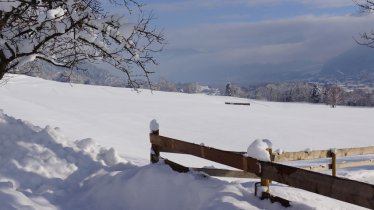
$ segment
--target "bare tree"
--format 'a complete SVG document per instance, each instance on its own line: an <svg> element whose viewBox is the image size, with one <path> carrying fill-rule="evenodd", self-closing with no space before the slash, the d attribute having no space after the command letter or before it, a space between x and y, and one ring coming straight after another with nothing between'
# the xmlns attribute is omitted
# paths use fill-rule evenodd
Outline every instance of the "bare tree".
<svg viewBox="0 0 374 210"><path fill-rule="evenodd" d="M117 7L122 6L125 14L120 16L106 12L101 0L0 0L0 79L2 79L5 73L21 73L26 70L21 68L26 64L36 60L42 60L57 66L64 67L72 71L80 68L79 64L83 62L101 62L106 63L127 75L129 86L137 88L139 79L149 81L149 74L154 73L149 70L149 64L157 64L153 53L163 50L164 38L162 33L151 27L150 22L153 16L146 16L141 5L134 0L108 0L107 3ZM137 21L130 23L125 15L132 17L137 14Z"/></svg>
<svg viewBox="0 0 374 210"><path fill-rule="evenodd" d="M197 82L192 82L194 83L188 83L186 87L184 88L184 92L187 93L199 93L201 91L201 87L200 86Z"/></svg>
<svg viewBox="0 0 374 210"><path fill-rule="evenodd" d="M372 32L365 32L361 34L360 33L360 38L358 41L356 38L356 42L361 45L365 45L374 48L374 31L370 31ZM361 10L362 13L373 13L374 9L374 0L354 0L354 2L358 5Z"/></svg>
<svg viewBox="0 0 374 210"><path fill-rule="evenodd" d="M154 89L157 90L165 91L170 92L177 92L177 87L175 83L167 80L165 79L161 79L154 85Z"/></svg>
<svg viewBox="0 0 374 210"><path fill-rule="evenodd" d="M238 97L242 98L246 98L248 97L248 93L241 88L240 86L231 84L230 87L230 91L231 95L230 96ZM227 88L226 91L227 93Z"/></svg>
<svg viewBox="0 0 374 210"><path fill-rule="evenodd" d="M332 85L332 86L328 88L327 93L327 103L333 108L337 107L336 106L340 101L344 92L344 91L341 87L336 85Z"/></svg>
<svg viewBox="0 0 374 210"><path fill-rule="evenodd" d="M226 86L225 92L225 96L232 96L232 92L231 83L227 83Z"/></svg>

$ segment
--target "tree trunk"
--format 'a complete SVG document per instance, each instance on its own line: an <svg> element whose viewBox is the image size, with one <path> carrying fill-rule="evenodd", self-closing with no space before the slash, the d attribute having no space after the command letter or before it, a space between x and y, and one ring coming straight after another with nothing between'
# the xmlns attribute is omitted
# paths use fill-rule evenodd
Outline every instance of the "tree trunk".
<svg viewBox="0 0 374 210"><path fill-rule="evenodd" d="M0 80L3 79L4 76L7 70L7 65L8 67L9 62L6 58L2 50L0 50Z"/></svg>
<svg viewBox="0 0 374 210"><path fill-rule="evenodd" d="M0 62L0 80L3 79L4 76L6 72L6 68L8 63L6 62Z"/></svg>

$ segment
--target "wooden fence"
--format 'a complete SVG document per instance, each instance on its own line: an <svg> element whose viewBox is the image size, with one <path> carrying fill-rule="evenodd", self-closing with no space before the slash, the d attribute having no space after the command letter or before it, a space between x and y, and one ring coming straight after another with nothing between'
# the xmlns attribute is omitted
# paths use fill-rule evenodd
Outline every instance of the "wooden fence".
<svg viewBox="0 0 374 210"><path fill-rule="evenodd" d="M343 162L337 162L337 158L354 156L365 155L370 155L374 154L374 146L369 147L349 148L340 149L320 150L311 151L291 152L286 152L281 154L277 154L271 153L271 160L275 162L293 161L306 160L310 160L327 158L331 158L331 163L326 164L322 164L311 166L307 166L302 168L314 171L322 171L332 169L332 175L336 176L337 167L338 168L356 167L359 166L374 165L374 158L366 160L351 160Z"/></svg>
<svg viewBox="0 0 374 210"><path fill-rule="evenodd" d="M307 170L274 162L265 162L246 156L241 152L226 151L187 142L158 135L160 134L158 130L150 134L150 141L152 145L151 162L156 164L160 159L160 152L187 154L202 158L229 166L238 169L237 171L205 168L189 168L168 160L163 160L173 169L180 172L186 172L190 170L198 170L214 176L243 177L260 177L262 185L266 187L271 180L297 188L305 190L367 208L374 209L374 185L361 182L319 173L314 171ZM338 157L360 154L372 154L369 149L345 149L337 150L334 154L330 151L313 151L308 153L313 155L307 155L300 153L285 153L277 156L273 155L273 160L283 161L298 160L318 157L325 158L333 156ZM269 191L262 193L262 198L268 197L272 200L279 201L285 206L289 206L289 202L282 198L271 196Z"/></svg>

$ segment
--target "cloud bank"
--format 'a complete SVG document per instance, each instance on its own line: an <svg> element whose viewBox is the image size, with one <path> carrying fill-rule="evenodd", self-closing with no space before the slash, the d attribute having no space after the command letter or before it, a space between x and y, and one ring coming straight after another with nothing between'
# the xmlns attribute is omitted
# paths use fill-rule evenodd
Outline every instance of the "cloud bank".
<svg viewBox="0 0 374 210"><path fill-rule="evenodd" d="M168 0L150 1L149 8L154 9L156 14L161 14L165 23L170 25L164 29L169 44L168 44L160 58L160 66L156 70L161 77L171 78L175 80L186 81L228 80L235 78L245 79L246 75L256 75L262 78L277 72L286 72L289 68L293 71L316 71L321 68L325 62L350 49L358 46L354 38L359 38L360 34L374 29L374 19L372 15L357 14L358 8L352 0L286 0L282 1L276 0L209 0L205 1L193 0L172 1Z"/></svg>

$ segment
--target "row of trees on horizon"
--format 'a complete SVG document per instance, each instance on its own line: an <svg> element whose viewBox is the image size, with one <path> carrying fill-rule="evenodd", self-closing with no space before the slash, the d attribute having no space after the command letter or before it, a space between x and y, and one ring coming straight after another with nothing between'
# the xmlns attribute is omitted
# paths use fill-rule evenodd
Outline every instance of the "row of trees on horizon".
<svg viewBox="0 0 374 210"><path fill-rule="evenodd" d="M270 83L262 85L253 86L249 88L233 84L227 84L226 86L218 87L209 87L201 85L195 82L193 83L176 83L165 80L161 80L153 84L153 89L158 90L172 92L197 93L204 93L212 95L223 95L244 98L248 98L262 100L282 102L297 102L320 103L327 104L333 107L337 105L356 106L374 106L374 88L353 87L347 88L344 84L316 83L298 81L275 83Z"/></svg>
<svg viewBox="0 0 374 210"><path fill-rule="evenodd" d="M337 105L358 106L367 106L374 107L374 88L356 85L349 85L346 83L337 84L329 82L312 82L298 81L270 83L247 87L235 84L229 84L218 86L213 86L202 85L196 82L184 83L179 83L164 79L160 79L149 84L147 81L139 82L139 88L171 92L196 93L202 93L210 95L223 95L244 98L282 102L297 102L320 103L328 104L333 106ZM100 69L90 69L90 71L80 72L76 72L67 76L58 70L52 72L51 68L47 68L41 71L33 71L26 73L29 75L57 81L95 85L99 85L119 87L131 87L124 80L117 76L112 75L107 72Z"/></svg>

